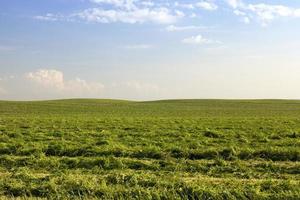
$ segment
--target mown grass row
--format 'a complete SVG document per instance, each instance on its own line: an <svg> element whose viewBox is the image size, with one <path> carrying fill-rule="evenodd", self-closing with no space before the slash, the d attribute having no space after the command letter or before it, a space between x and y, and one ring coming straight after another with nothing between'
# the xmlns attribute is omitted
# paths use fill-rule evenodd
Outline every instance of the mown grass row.
<svg viewBox="0 0 300 200"><path fill-rule="evenodd" d="M276 180L266 180L268 179L247 181L242 179L230 179L203 177L198 177L196 181L192 181L196 177L188 177L180 178L179 174L163 174L159 175L157 174L137 173L134 171L122 171L124 172L115 171L101 175L89 174L79 171L71 171L64 173L63 172L51 175L47 174L33 174L25 168L21 168L14 173L8 174L1 176L0 189L5 196L15 196L42 197L53 198L64 197L79 198L83 197L87 198L124 199L271 199L295 199L299 198L299 182L294 181Z"/></svg>
<svg viewBox="0 0 300 200"><path fill-rule="evenodd" d="M225 148L192 149L183 150L177 147L174 147L170 149L163 149L156 147L146 147L134 150L118 148L106 148L87 146L77 147L59 143L52 143L44 147L39 146L23 148L21 145L13 144L0 144L0 155L12 155L21 156L38 155L43 154L47 156L74 157L82 156L89 157L93 157L97 156L100 157L105 156L124 157L137 158L141 159L145 158L156 159L165 159L170 157L180 159L182 158L194 160L209 159L217 159L232 160L239 159L243 160L258 159L262 159L276 161L300 161L300 148L294 147L270 147L263 149L240 149L231 147Z"/></svg>
<svg viewBox="0 0 300 200"><path fill-rule="evenodd" d="M150 159L146 160L127 158L105 157L96 157L92 158L80 157L73 158L65 157L28 157L6 156L1 156L0 167L2 167L4 172L11 172L12 169L16 169L20 167L26 167L33 170L43 170L49 172L53 172L78 169L81 170L105 170L109 171L114 170L124 170L128 169L135 170L153 172L153 173L160 172L181 172L193 174L193 173L200 174L206 174L212 177L232 177L249 179L254 178L300 178L300 163L285 162L284 166L279 163L251 160L255 164L251 164L247 161L235 160L237 161L211 160L195 161L182 159L182 160L175 159L163 160L152 160Z"/></svg>

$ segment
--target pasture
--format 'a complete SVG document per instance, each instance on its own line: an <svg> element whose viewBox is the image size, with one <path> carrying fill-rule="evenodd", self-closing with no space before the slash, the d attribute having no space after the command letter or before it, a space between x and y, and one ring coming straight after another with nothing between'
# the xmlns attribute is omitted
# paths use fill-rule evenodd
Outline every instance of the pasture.
<svg viewBox="0 0 300 200"><path fill-rule="evenodd" d="M0 101L0 198L5 199L15 198L50 199L300 199L300 101L276 100L173 100L141 102L114 100L71 99L67 100L24 102Z"/></svg>

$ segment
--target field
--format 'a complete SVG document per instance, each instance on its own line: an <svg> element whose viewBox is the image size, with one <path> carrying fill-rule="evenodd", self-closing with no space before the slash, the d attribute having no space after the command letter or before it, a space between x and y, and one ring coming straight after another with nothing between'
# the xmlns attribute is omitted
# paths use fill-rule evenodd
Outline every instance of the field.
<svg viewBox="0 0 300 200"><path fill-rule="evenodd" d="M110 100L76 99L66 100L27 102L18 102L0 101L0 199L21 198L76 199L220 199L300 199L300 101L270 100L177 100L141 102Z"/></svg>

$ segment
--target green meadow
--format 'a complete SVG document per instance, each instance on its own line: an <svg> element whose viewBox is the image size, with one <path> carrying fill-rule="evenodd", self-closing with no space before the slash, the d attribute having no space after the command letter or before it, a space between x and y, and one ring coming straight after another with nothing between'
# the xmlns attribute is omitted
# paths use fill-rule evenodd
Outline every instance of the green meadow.
<svg viewBox="0 0 300 200"><path fill-rule="evenodd" d="M68 100L22 102L0 101L0 199L150 199L239 199L300 199L300 101L276 100L171 100L142 102L111 100L74 99Z"/></svg>

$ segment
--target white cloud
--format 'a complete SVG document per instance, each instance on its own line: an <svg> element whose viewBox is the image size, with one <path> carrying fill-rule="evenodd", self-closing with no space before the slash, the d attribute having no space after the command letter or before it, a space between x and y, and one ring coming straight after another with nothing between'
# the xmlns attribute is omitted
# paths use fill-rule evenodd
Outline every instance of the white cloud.
<svg viewBox="0 0 300 200"><path fill-rule="evenodd" d="M30 72L26 74L25 73L25 78L40 87L49 90L49 92L56 92L60 94L67 95L81 95L85 94L89 95L93 94L96 95L100 93L101 93L104 88L104 87L101 83L95 82L88 82L79 78L78 78L71 80L66 80L65 81L63 72L57 70L47 69L41 69L34 72Z"/></svg>
<svg viewBox="0 0 300 200"><path fill-rule="evenodd" d="M57 88L55 89L63 90L64 88L64 80L63 73L59 71L55 70L39 69L41 70L39 70L35 72L30 72L25 75L25 77L29 80L33 81L43 86L44 87Z"/></svg>
<svg viewBox="0 0 300 200"><path fill-rule="evenodd" d="M191 18L196 18L198 16L194 13L192 13L188 16Z"/></svg>
<svg viewBox="0 0 300 200"><path fill-rule="evenodd" d="M183 39L182 42L182 43L187 44L197 45L212 44L221 43L218 41L216 41L205 38L201 35L200 34L198 35Z"/></svg>
<svg viewBox="0 0 300 200"><path fill-rule="evenodd" d="M141 5L148 7L152 7L155 6L155 3L151 1L143 1L142 0Z"/></svg>
<svg viewBox="0 0 300 200"><path fill-rule="evenodd" d="M93 82L81 79L82 78L75 78L67 79L62 71L52 69L41 69L23 74L23 76L15 76L13 79L8 76L0 78L0 99L28 100L39 99L87 98L107 98L130 99L142 99L159 98L166 92L161 87L153 83L135 80L135 79L126 81L126 80L107 83L104 85L98 82Z"/></svg>
<svg viewBox="0 0 300 200"><path fill-rule="evenodd" d="M43 21L57 21L61 19L62 17L63 16L52 14L53 13L49 13L45 15L39 15L34 17L35 19Z"/></svg>
<svg viewBox="0 0 300 200"><path fill-rule="evenodd" d="M242 0L226 0L227 2L231 7L235 9L239 7L243 7L244 3L243 4Z"/></svg>
<svg viewBox="0 0 300 200"><path fill-rule="evenodd" d="M206 27L198 26L180 26L170 25L166 27L165 30L169 32L178 32L182 31L197 30L206 29Z"/></svg>
<svg viewBox="0 0 300 200"><path fill-rule="evenodd" d="M263 24L267 24L273 20L280 17L300 17L300 9L296 9L285 6L279 5L258 4L257 4L249 4L248 6L248 10L251 11L256 14Z"/></svg>
<svg viewBox="0 0 300 200"><path fill-rule="evenodd" d="M177 1L173 3L166 0L159 1L147 0L86 0L92 2L94 6L68 15L55 14L49 13L45 15L39 15L34 17L35 19L45 21L69 21L82 20L90 22L107 23L114 23L118 22L123 23L128 23L132 24L149 22L161 24L169 24L177 22L180 18L187 17L196 17L195 10L198 8L210 11L218 10L218 5L216 0L198 0L192 3L191 2ZM234 14L240 17L241 21L248 24L250 21L255 20L259 21L262 25L266 25L278 18L283 17L300 17L300 8L295 8L282 5L275 5L264 3L246 3L242 0L224 0L233 10ZM193 10L193 12L189 11L186 9Z"/></svg>
<svg viewBox="0 0 300 200"><path fill-rule="evenodd" d="M250 22L250 18L248 17L243 17L242 20L245 24L249 24Z"/></svg>
<svg viewBox="0 0 300 200"><path fill-rule="evenodd" d="M91 22L107 23L120 22L133 24L137 23L152 22L162 24L175 23L179 18L183 17L181 13L173 12L167 8L161 7L159 8L154 8L152 9L148 8L144 8L132 10L104 10L101 8L97 8L87 9L81 12L76 14L79 17L84 20Z"/></svg>
<svg viewBox="0 0 300 200"><path fill-rule="evenodd" d="M250 23L250 19L245 12L243 12L239 10L234 10L234 14L238 16L241 16L241 21L245 23L245 24L249 24Z"/></svg>
<svg viewBox="0 0 300 200"><path fill-rule="evenodd" d="M246 22L244 23L249 23L251 18L256 18L262 25L266 25L273 21L274 20L281 17L300 17L300 8L295 8L282 5L275 5L262 3L256 4L247 4L245 3L241 0L226 0L230 7L234 8L234 14L242 17L242 21Z"/></svg>
<svg viewBox="0 0 300 200"><path fill-rule="evenodd" d="M238 16L246 16L247 14L246 13L239 10L234 10L234 14Z"/></svg>
<svg viewBox="0 0 300 200"><path fill-rule="evenodd" d="M195 6L203 9L211 11L219 9L218 8L218 7L214 2L210 1L203 1L196 3Z"/></svg>
<svg viewBox="0 0 300 200"><path fill-rule="evenodd" d="M174 23L180 18L184 17L186 14L179 10L176 10L167 3L155 3L150 0L88 0L91 2L100 5L89 8L67 15L54 14L50 13L33 17L38 20L49 21L59 21L57 20L71 21L82 20L90 22L107 23L112 23L117 22L134 24L137 23L141 23L150 22L154 23L163 24Z"/></svg>
<svg viewBox="0 0 300 200"><path fill-rule="evenodd" d="M185 13L179 10L175 10L174 12L178 18L180 18L185 17Z"/></svg>
<svg viewBox="0 0 300 200"><path fill-rule="evenodd" d="M183 3L175 2L174 5L176 7L180 7L180 8L193 10L194 9L199 8L211 11L219 9L218 8L217 4L215 4L213 0L202 0L202 1L195 3Z"/></svg>
<svg viewBox="0 0 300 200"><path fill-rule="evenodd" d="M129 10L131 9L135 9L136 7L134 3L137 0L90 0L91 2L101 4L109 4L117 7L124 8Z"/></svg>
<svg viewBox="0 0 300 200"><path fill-rule="evenodd" d="M190 3L191 4L185 4L177 2L175 2L174 5L176 7L178 7L186 9L195 9L195 5Z"/></svg>

